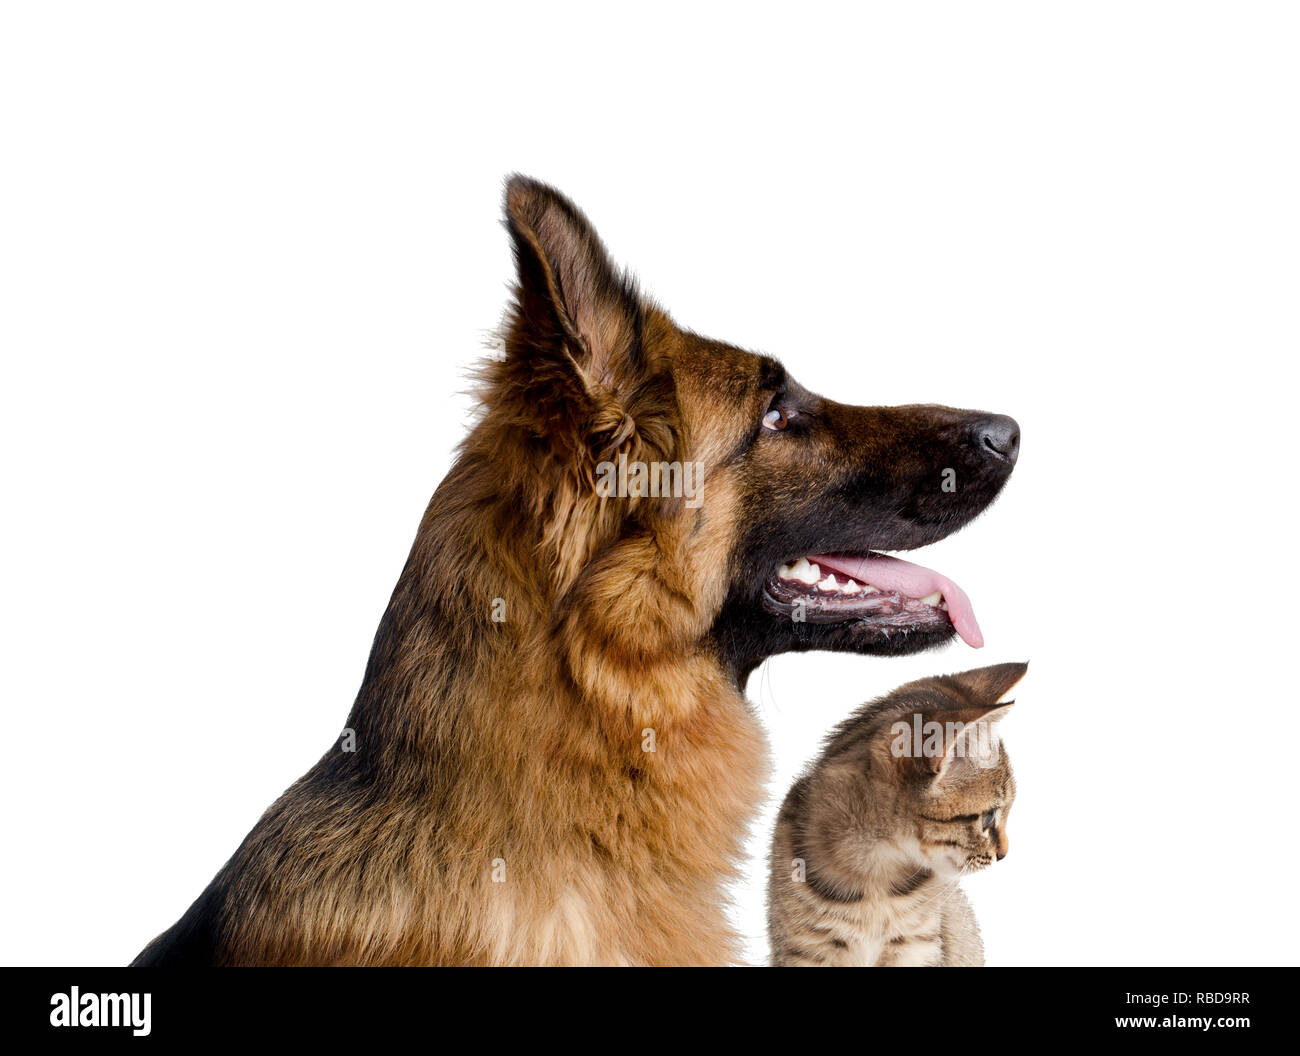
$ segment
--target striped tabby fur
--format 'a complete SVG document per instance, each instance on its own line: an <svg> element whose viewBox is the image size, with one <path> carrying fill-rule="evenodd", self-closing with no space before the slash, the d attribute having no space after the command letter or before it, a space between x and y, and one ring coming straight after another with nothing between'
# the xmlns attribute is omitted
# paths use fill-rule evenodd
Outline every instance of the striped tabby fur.
<svg viewBox="0 0 1300 1056"><path fill-rule="evenodd" d="M773 966L983 966L983 946L971 906L957 883L962 875L985 867L1007 854L1006 820L1016 792L1011 766L993 727L1010 705L999 701L1025 673L1026 665L1015 662L911 683L864 707L832 732L820 757L790 790L779 813L772 846L769 888L769 926Z"/></svg>

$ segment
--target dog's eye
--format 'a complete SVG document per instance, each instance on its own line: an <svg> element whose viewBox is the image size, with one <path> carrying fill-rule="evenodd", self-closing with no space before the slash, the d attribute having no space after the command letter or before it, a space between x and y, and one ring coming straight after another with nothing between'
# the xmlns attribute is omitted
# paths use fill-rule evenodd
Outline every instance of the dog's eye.
<svg viewBox="0 0 1300 1056"><path fill-rule="evenodd" d="M764 428L775 431L783 430L787 427L789 419L786 413L783 409L774 406L763 416L763 424Z"/></svg>

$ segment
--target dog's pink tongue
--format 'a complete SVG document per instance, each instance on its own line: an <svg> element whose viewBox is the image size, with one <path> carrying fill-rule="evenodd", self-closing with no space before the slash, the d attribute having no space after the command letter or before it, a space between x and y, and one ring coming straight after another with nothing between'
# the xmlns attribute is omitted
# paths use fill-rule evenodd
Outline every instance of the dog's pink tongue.
<svg viewBox="0 0 1300 1056"><path fill-rule="evenodd" d="M984 641L968 596L957 584L931 569L889 556L872 554L861 557L842 555L813 555L808 558L824 570L830 570L887 592L897 592L912 598L923 598L936 591L942 592L952 624L962 639L973 648L982 648Z"/></svg>

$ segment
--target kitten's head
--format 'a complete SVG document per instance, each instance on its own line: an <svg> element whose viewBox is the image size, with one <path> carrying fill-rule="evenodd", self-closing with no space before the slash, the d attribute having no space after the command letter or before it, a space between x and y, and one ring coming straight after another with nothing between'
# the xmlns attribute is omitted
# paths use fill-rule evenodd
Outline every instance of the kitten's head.
<svg viewBox="0 0 1300 1056"><path fill-rule="evenodd" d="M1008 851L1007 816L1015 796L1015 783L1009 759L1000 741L996 725L1012 705L1004 697L1026 672L1027 663L1009 663L909 683L863 709L832 733L822 764L827 779L837 786L843 828L839 846L864 864L867 854L878 864L880 854L892 855L905 870L927 869L943 877L981 869L1004 857Z"/></svg>

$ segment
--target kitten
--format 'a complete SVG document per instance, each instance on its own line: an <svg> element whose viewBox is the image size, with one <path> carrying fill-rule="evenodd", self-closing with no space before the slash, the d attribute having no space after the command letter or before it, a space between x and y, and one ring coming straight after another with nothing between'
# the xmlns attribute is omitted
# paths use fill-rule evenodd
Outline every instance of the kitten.
<svg viewBox="0 0 1300 1056"><path fill-rule="evenodd" d="M1028 664L1010 663L910 683L857 711L829 735L822 755L791 788L779 813L772 845L769 890L769 928L773 966L983 966L983 946L972 910L957 882L962 874L984 868L1007 854L1007 815L1015 795L1015 779L994 727L1011 705L1000 700L1024 675Z"/></svg>

